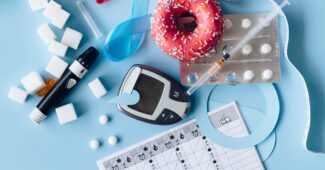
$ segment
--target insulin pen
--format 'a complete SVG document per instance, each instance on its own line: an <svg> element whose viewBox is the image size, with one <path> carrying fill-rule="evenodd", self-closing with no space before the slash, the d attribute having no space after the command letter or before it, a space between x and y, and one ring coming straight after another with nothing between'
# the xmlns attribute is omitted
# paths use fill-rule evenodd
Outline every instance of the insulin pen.
<svg viewBox="0 0 325 170"><path fill-rule="evenodd" d="M91 47L90 47L83 53L72 63L68 69L66 69L62 76L58 81L54 87L52 89L40 102L35 109L31 112L29 116L35 123L40 124L47 116L53 108L57 106L68 94L76 85L82 78L90 68L96 59L99 54L99 53L95 48Z"/></svg>

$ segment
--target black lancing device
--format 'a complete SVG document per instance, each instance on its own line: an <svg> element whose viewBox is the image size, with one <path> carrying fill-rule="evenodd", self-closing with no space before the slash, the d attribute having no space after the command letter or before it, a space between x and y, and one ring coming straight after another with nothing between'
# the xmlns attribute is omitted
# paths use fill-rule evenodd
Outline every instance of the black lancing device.
<svg viewBox="0 0 325 170"><path fill-rule="evenodd" d="M69 68L66 69L61 77L57 82L50 92L42 99L35 109L31 112L29 116L35 123L39 124L45 119L52 109L58 105L71 91L87 72L93 64L99 54L99 53L94 47L90 47L83 53L71 64Z"/></svg>

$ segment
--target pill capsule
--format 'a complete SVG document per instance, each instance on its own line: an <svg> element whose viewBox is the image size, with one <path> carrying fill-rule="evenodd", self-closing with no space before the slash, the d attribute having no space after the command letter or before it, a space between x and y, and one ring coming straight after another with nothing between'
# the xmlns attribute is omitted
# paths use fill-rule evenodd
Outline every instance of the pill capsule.
<svg viewBox="0 0 325 170"><path fill-rule="evenodd" d="M266 43L267 44L263 44L260 49L260 52L265 55L265 54L269 54L272 50L272 46L270 44Z"/></svg>
<svg viewBox="0 0 325 170"><path fill-rule="evenodd" d="M267 18L261 18L260 17L259 22L265 22L263 21ZM267 24L266 22L264 26L266 27L270 26L270 22L267 22Z"/></svg>
<svg viewBox="0 0 325 170"><path fill-rule="evenodd" d="M100 144L99 140L95 139L91 140L90 144L90 148L94 150L97 150L99 148Z"/></svg>
<svg viewBox="0 0 325 170"><path fill-rule="evenodd" d="M252 21L250 19L246 18L245 17L242 21L241 25L243 29L244 28L247 29L251 27L252 23Z"/></svg>
<svg viewBox="0 0 325 170"><path fill-rule="evenodd" d="M268 81L272 79L273 78L273 74L272 70L268 69L267 69L265 70L264 70L262 74L262 78L264 81Z"/></svg>
<svg viewBox="0 0 325 170"><path fill-rule="evenodd" d="M115 136L110 136L108 140L109 145L112 145L113 146L117 144L118 140L119 139Z"/></svg>
<svg viewBox="0 0 325 170"><path fill-rule="evenodd" d="M248 71L245 71L243 75L243 79L246 81L250 81L253 80L253 79L255 76L254 72L250 70L246 70Z"/></svg>
<svg viewBox="0 0 325 170"><path fill-rule="evenodd" d="M105 125L103 124L107 124L109 120L109 117L106 115L104 114L100 116L99 119L99 123Z"/></svg>
<svg viewBox="0 0 325 170"><path fill-rule="evenodd" d="M226 30L228 30L232 28L233 24L231 20L227 19L226 18L224 22Z"/></svg>
<svg viewBox="0 0 325 170"><path fill-rule="evenodd" d="M242 54L244 55L248 55L252 53L253 49L253 47L251 45L247 44L243 46L242 50Z"/></svg>

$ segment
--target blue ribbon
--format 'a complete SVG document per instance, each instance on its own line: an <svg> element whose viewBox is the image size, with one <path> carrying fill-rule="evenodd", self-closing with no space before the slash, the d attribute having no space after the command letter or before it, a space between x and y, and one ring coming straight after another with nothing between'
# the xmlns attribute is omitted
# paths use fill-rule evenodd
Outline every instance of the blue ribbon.
<svg viewBox="0 0 325 170"><path fill-rule="evenodd" d="M150 30L150 21L151 15L147 15L148 9L149 0L133 0L132 15L131 19L123 22L115 27L109 34L106 39L104 49L105 54L110 60L118 62L135 54L141 45L144 39L146 31Z"/></svg>

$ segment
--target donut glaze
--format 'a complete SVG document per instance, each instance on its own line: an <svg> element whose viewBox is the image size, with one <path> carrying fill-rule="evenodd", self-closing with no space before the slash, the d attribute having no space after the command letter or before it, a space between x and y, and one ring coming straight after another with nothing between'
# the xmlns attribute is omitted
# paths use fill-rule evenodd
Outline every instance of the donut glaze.
<svg viewBox="0 0 325 170"><path fill-rule="evenodd" d="M151 18L151 30L152 36L156 43L161 47L162 51L168 55L183 61L190 61L202 56L211 50L222 36L224 27L224 23L222 11L220 5L213 0L160 0ZM185 32L179 29L177 26L178 19L185 14L190 14L195 18L196 26L194 30L190 32Z"/></svg>

